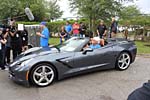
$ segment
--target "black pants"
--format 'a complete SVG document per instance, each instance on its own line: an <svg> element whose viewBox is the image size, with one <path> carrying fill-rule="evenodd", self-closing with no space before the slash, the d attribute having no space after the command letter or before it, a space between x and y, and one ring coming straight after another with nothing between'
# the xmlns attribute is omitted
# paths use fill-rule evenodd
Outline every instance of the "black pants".
<svg viewBox="0 0 150 100"><path fill-rule="evenodd" d="M5 56L5 64L8 63L10 63L10 55L11 47L6 47Z"/></svg>
<svg viewBox="0 0 150 100"><path fill-rule="evenodd" d="M103 34L100 34L99 38L100 37L102 40L103 38Z"/></svg>
<svg viewBox="0 0 150 100"><path fill-rule="evenodd" d="M13 57L14 60L20 53L21 55L22 49L22 45L18 44L14 45L16 44L12 45Z"/></svg>
<svg viewBox="0 0 150 100"><path fill-rule="evenodd" d="M4 48L0 50L0 67L3 69L5 69L5 63L4 65L5 57L5 48Z"/></svg>

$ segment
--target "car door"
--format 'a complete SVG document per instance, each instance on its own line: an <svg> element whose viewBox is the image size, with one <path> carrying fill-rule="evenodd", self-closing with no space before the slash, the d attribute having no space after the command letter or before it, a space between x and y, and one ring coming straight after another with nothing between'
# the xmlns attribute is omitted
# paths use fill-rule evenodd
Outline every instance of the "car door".
<svg viewBox="0 0 150 100"><path fill-rule="evenodd" d="M115 58L114 49L113 51L114 47L115 46L111 45L109 46L108 46L97 49L94 50L95 56L94 61L95 65L99 66L100 67L113 68L115 64Z"/></svg>
<svg viewBox="0 0 150 100"><path fill-rule="evenodd" d="M100 49L95 49L91 52L87 52L86 54L83 54L83 52L79 52L75 53L74 60L74 67L78 67L83 68L84 66L86 70L86 68L88 69L93 68L106 66L107 67L115 67L113 66L115 62L114 61L114 55L113 50L114 46L105 46L107 47L98 48Z"/></svg>
<svg viewBox="0 0 150 100"><path fill-rule="evenodd" d="M74 56L74 67L77 68L86 67L94 65L93 59L95 58L95 54L94 51L87 52L86 54L83 54L82 50L81 52L76 52Z"/></svg>

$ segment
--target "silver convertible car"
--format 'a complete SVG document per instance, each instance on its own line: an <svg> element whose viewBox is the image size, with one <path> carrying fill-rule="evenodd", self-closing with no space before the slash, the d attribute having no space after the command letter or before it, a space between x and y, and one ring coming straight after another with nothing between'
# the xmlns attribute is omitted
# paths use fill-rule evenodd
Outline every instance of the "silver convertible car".
<svg viewBox="0 0 150 100"><path fill-rule="evenodd" d="M38 47L32 48L24 52L15 59L9 66L9 75L12 80L18 83L22 83L22 84L30 86L32 84L40 87L44 87L50 85L54 80L58 80L80 74L99 70L110 69L115 68L122 71L122 70L126 70L130 65L130 64L134 62L136 56L137 50L135 43L133 41L122 39L107 39L107 41L105 41L105 45L100 48L96 49L84 48L88 43L89 45L90 38L71 38L65 42L61 45L51 46L53 47L44 48Z"/></svg>

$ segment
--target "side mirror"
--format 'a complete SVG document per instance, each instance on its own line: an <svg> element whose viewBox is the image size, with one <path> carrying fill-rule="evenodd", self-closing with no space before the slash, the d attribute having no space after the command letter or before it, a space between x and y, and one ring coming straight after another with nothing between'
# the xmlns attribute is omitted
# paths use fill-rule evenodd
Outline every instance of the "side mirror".
<svg viewBox="0 0 150 100"><path fill-rule="evenodd" d="M83 50L82 54L86 54L88 52L93 52L93 49L89 48L87 48Z"/></svg>

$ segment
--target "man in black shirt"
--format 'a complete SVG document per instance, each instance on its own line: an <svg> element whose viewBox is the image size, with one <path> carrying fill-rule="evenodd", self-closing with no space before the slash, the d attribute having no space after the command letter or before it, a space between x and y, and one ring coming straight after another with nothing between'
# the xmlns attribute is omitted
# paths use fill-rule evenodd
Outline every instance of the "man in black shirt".
<svg viewBox="0 0 150 100"><path fill-rule="evenodd" d="M3 71L5 68L5 63L4 65L5 57L5 45L7 41L8 40L4 39L4 34L2 34L2 30L0 28L0 66Z"/></svg>
<svg viewBox="0 0 150 100"><path fill-rule="evenodd" d="M80 37L85 37L87 27L86 29L86 27L84 23L82 22L80 22L79 33L80 33Z"/></svg>
<svg viewBox="0 0 150 100"><path fill-rule="evenodd" d="M101 19L100 23L97 28L97 33L98 35L101 39L105 37L103 36L106 36L107 30L106 24L105 26L103 19L102 21Z"/></svg>
<svg viewBox="0 0 150 100"><path fill-rule="evenodd" d="M117 22L115 21L115 17L112 17L111 27L110 31L111 35L110 33L110 38L115 38L117 33Z"/></svg>
<svg viewBox="0 0 150 100"><path fill-rule="evenodd" d="M22 49L22 42L21 35L21 31L16 31L16 28L15 27L11 27L10 31L11 37L11 44L13 52L13 59L15 59L20 53L21 55Z"/></svg>

